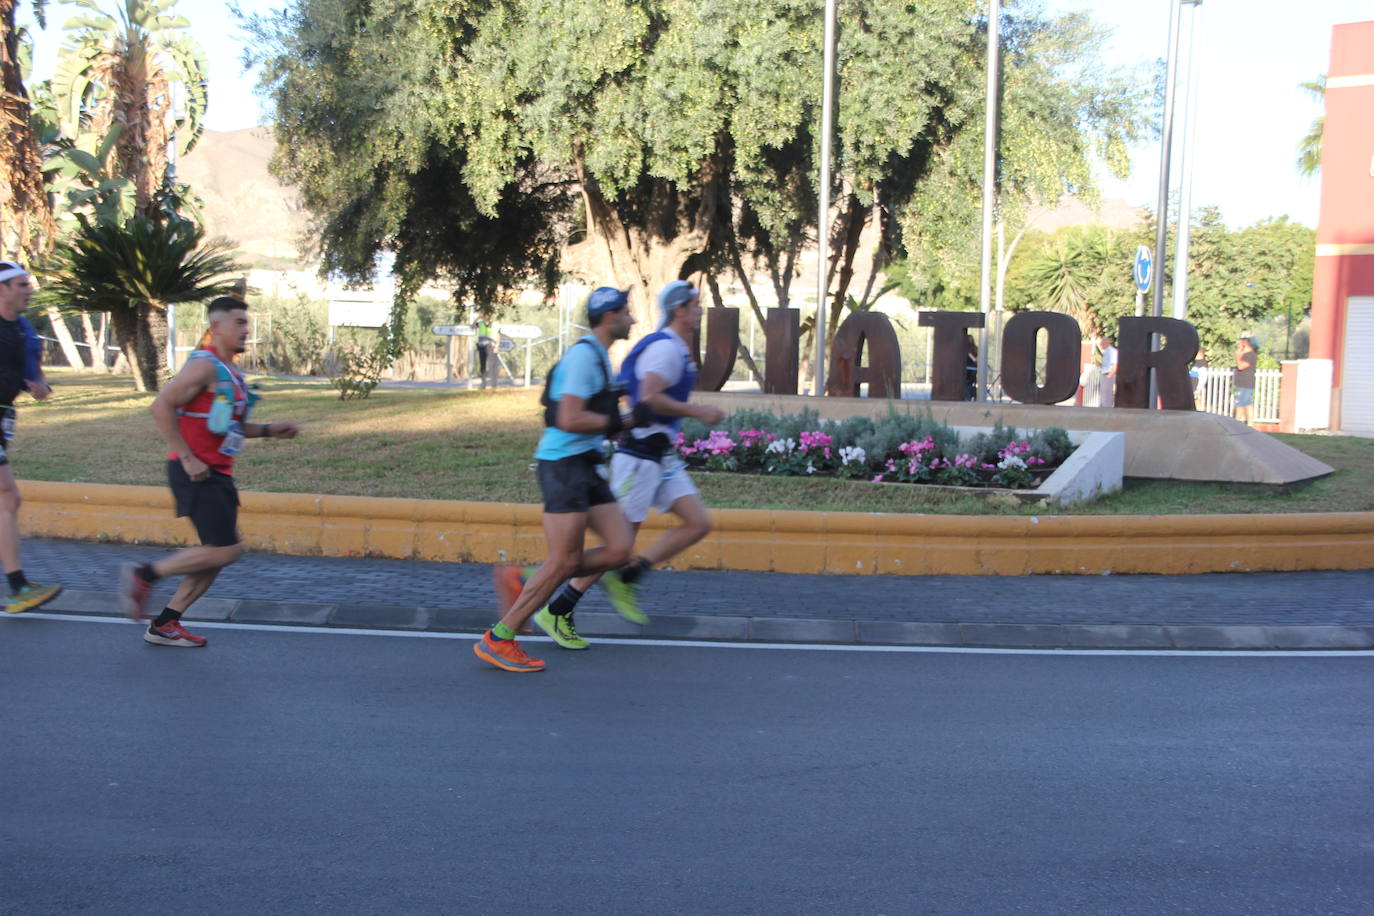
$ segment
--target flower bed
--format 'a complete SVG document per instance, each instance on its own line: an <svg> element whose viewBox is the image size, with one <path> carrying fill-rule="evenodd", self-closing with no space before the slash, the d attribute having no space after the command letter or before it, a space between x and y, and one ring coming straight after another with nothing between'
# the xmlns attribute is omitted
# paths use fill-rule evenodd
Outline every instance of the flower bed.
<svg viewBox="0 0 1374 916"><path fill-rule="evenodd" d="M686 420L678 439L678 452L690 467L712 471L801 476L821 475L876 482L936 484L945 486L1035 489L1074 449L1065 430L1053 427L1024 436L998 422L990 431L962 440L957 432L927 416L891 413L879 418L860 416L838 421L823 419L810 408L797 415L778 416L749 409L732 414L721 426L709 430L697 420Z"/></svg>

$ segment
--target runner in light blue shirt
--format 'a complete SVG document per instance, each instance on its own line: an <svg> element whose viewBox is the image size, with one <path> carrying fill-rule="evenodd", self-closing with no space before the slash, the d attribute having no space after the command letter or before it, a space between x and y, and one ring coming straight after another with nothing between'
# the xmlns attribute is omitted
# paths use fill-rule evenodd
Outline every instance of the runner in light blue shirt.
<svg viewBox="0 0 1374 916"><path fill-rule="evenodd" d="M573 344L551 372L547 399L556 403L565 393L588 401L615 381L611 369L609 353L594 334L587 334ZM591 451L602 452L606 439L605 432L580 433L568 432L555 425L548 425L541 437L534 455L535 459L553 461Z"/></svg>
<svg viewBox="0 0 1374 916"><path fill-rule="evenodd" d="M620 412L621 390L610 367L607 349L614 341L626 339L635 320L629 310L628 292L604 286L593 291L586 306L591 333L574 343L551 373L543 398L545 430L536 451L538 475L544 502L543 526L548 550L546 562L527 576L518 566L498 567L495 578L503 613L500 621L472 647L480 659L503 670L520 673L542 671L544 661L529 656L516 642L515 635L530 616L547 602L555 589L568 578L618 568L628 562L633 536L601 470L605 440L634 424L634 416L623 417ZM600 537L602 546L585 550L585 538L588 527Z"/></svg>

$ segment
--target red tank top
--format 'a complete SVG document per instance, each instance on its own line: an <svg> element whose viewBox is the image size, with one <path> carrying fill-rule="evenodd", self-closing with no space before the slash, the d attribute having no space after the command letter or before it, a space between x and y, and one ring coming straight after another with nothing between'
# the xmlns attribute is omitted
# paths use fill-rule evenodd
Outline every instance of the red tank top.
<svg viewBox="0 0 1374 916"><path fill-rule="evenodd" d="M213 433L208 429L206 417L214 401L218 384L218 370L216 370L216 381L180 408L187 414L200 414L201 416L178 415L177 420L180 433L193 455L213 470L226 474L232 474L234 458L219 451L225 436ZM234 390L234 409L232 415L234 420L242 422L246 410L247 394L246 382L233 364L232 359L225 361ZM217 361L220 356L212 349L206 349ZM179 454L171 453L168 458L179 461Z"/></svg>

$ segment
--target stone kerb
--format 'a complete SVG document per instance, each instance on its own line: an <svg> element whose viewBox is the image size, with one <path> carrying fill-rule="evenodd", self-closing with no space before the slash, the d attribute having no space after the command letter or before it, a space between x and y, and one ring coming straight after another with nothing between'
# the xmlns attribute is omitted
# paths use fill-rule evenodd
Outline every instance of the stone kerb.
<svg viewBox="0 0 1374 916"><path fill-rule="evenodd" d="M1125 437L1124 476L1134 478L1247 484L1265 487L1285 487L1328 475L1334 469L1308 455L1234 419L1196 411L1160 411L1119 408L1087 408L1038 405L857 398L820 398L726 392L697 392L692 400L713 405L728 412L747 408L794 415L809 407L830 420L862 415L881 416L891 410L932 415L934 419L952 427L989 429L998 421L1022 431L1059 427L1069 430L1122 432Z"/></svg>
<svg viewBox="0 0 1374 916"><path fill-rule="evenodd" d="M1374 568L1374 513L1198 516L942 516L754 510L716 510L714 532L674 561L677 568L852 574L1023 575L1037 573L1181 573ZM530 563L542 560L545 546L539 505L244 492L240 528L248 548L300 555L365 556L476 563ZM21 523L26 535L173 545L185 544L192 533L186 521L173 518L170 497L163 488L23 481L25 502ZM650 537L669 523L655 514L645 523Z"/></svg>

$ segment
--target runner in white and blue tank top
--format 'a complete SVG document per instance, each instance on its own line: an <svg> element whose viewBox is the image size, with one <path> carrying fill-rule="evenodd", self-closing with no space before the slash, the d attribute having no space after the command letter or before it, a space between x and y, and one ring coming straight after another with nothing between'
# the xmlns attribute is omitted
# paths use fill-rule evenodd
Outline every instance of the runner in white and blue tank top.
<svg viewBox="0 0 1374 916"><path fill-rule="evenodd" d="M664 532L626 567L599 575L590 575L567 582L534 617L535 622L563 648L582 649L589 644L575 632L572 614L580 597L600 578L617 610L630 621L644 625L649 620L639 607L638 594L644 573L705 537L710 530L710 517L676 449L676 439L683 417L694 417L711 426L723 421L725 414L716 407L688 404L697 376L697 363L685 341L699 325L702 313L699 292L685 281L669 283L657 299L664 319L658 331L640 340L623 362L619 375L633 406L648 420L621 436L610 469L611 489L636 535L650 508L676 515L680 523Z"/></svg>

